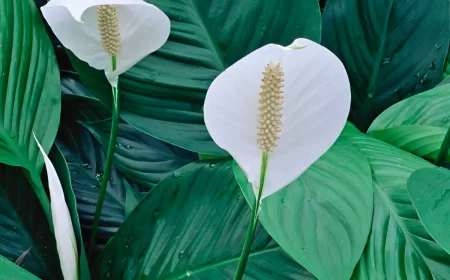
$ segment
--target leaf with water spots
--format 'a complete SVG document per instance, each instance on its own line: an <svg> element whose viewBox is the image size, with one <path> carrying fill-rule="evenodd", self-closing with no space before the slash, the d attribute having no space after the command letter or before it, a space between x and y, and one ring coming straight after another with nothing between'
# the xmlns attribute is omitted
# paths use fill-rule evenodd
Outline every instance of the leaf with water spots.
<svg viewBox="0 0 450 280"><path fill-rule="evenodd" d="M323 14L323 21L322 44L336 54L343 62L349 75L352 88L352 109L350 113L350 119L361 130L366 131L370 124L383 110L404 99L434 87L441 81L443 65L446 58L450 35L449 22L449 2L444 0L422 1L388 0L383 1L369 0L329 0Z"/></svg>
<svg viewBox="0 0 450 280"><path fill-rule="evenodd" d="M170 280L191 278L201 280L227 280L232 279L236 269L244 241L251 212L234 178L231 162L217 161L211 162L204 161L190 164L179 170L180 176L168 176L149 192L136 207L116 234L106 246L100 258L97 275L99 279L151 279ZM253 280L269 279L288 280L311 280L315 278L287 255L262 227L258 225L244 279Z"/></svg>
<svg viewBox="0 0 450 280"><path fill-rule="evenodd" d="M448 252L450 253L450 172L448 169L440 168L426 168L418 170L412 174L408 181L408 191L412 201L421 220L425 227L433 238Z"/></svg>

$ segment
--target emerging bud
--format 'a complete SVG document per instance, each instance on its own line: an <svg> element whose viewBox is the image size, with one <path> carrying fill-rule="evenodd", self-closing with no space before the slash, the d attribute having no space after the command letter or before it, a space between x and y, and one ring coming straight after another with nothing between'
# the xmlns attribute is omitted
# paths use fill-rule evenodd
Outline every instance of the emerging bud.
<svg viewBox="0 0 450 280"><path fill-rule="evenodd" d="M121 46L121 41L120 37L119 26L116 12L116 8L112 5L101 5L97 7L97 13L98 29L100 34L102 45L104 49L108 54L112 56L116 56L119 54Z"/></svg>
<svg viewBox="0 0 450 280"><path fill-rule="evenodd" d="M279 134L281 130L282 106L283 100L284 74L281 65L270 61L265 67L265 71L263 73L259 104L259 121L257 142L262 151L267 153L272 151L277 146L276 143L279 138Z"/></svg>

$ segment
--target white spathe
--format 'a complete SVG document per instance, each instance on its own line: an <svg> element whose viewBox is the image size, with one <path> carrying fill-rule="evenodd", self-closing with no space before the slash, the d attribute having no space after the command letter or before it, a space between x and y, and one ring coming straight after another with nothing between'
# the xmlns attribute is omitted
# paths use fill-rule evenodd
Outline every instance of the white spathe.
<svg viewBox="0 0 450 280"><path fill-rule="evenodd" d="M43 157L47 171L48 183L51 205L51 212L56 242L62 273L65 280L78 280L78 258L77 245L71 218L65 199L63 189L55 169L52 163L41 146L34 133L32 133Z"/></svg>
<svg viewBox="0 0 450 280"><path fill-rule="evenodd" d="M257 143L260 86L264 68L269 62L280 63L284 73L284 86L281 130L277 144L269 156L262 198L269 196L287 185L298 177L331 147L344 127L349 113L351 97L349 80L344 66L334 54L319 44L306 39L297 39L288 47L273 44L269 44L256 50L229 67L213 81L207 93L204 106L204 116L207 129L218 146L229 152L246 174L256 194L259 187L262 153Z"/></svg>
<svg viewBox="0 0 450 280"><path fill-rule="evenodd" d="M80 59L97 69L105 70L106 76L113 86L117 86L118 76L126 71L146 56L160 48L167 41L170 31L170 22L167 16L155 6L140 0L52 0L41 8L44 17L54 33L64 46L70 50ZM97 7L101 5L112 5L116 7L121 43L121 50L117 58L117 69L112 71L111 56L103 49L97 25Z"/></svg>

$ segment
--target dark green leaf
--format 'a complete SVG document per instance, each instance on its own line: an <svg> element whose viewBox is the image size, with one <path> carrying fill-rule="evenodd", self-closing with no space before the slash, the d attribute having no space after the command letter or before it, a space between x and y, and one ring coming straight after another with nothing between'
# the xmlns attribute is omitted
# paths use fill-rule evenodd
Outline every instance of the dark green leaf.
<svg viewBox="0 0 450 280"><path fill-rule="evenodd" d="M329 0L323 15L323 27L322 38L323 44L337 55L343 62L348 72L352 88L352 109L349 117L361 130L365 131L378 114L395 103L410 96L432 88L441 81L443 65L448 51L450 34L449 23L449 1L442 0L409 1L399 0Z"/></svg>
<svg viewBox="0 0 450 280"><path fill-rule="evenodd" d="M354 272L353 279L450 279L450 257L432 238L423 226L408 195L407 186L407 181L410 175L417 169L434 166L420 158L358 132L354 127L348 125L343 134L351 143L365 155L371 167L374 186L374 211L371 231L364 254Z"/></svg>
<svg viewBox="0 0 450 280"><path fill-rule="evenodd" d="M448 169L440 168L426 168L415 171L408 180L408 192L419 216L425 227L433 238L448 252L450 253L450 237L449 233L450 225L450 172Z"/></svg>
<svg viewBox="0 0 450 280"><path fill-rule="evenodd" d="M120 123L113 163L116 168L130 180L136 182L141 186L146 188L150 188L177 169L185 165L198 159L198 155L171 145L154 138L144 133L125 123ZM105 152L108 146L111 128L111 121L107 120L94 123L82 123L94 136L102 145Z"/></svg>
<svg viewBox="0 0 450 280"><path fill-rule="evenodd" d="M19 266L5 258L0 255L0 279L9 280L39 280L39 278L28 272Z"/></svg>
<svg viewBox="0 0 450 280"><path fill-rule="evenodd" d="M364 249L371 224L373 204L373 194L370 168L364 156L347 141L339 139L328 152L313 164L303 175L283 189L263 200L260 216L261 222L270 235L277 241L284 250L317 277L321 279L349 279ZM235 163L234 170L237 180L251 206L254 202L254 196L252 188L242 170Z"/></svg>
<svg viewBox="0 0 450 280"><path fill-rule="evenodd" d="M227 155L211 139L204 124L202 108L206 92L210 84L224 69L255 49L269 43L289 44L298 37L305 37L319 42L320 36L320 8L317 0L274 1L270 0L235 0L231 1L213 0L194 1L190 0L169 1L163 0L147 0L167 13L171 21L171 32L169 40L160 50L144 59L136 66L120 77L121 116L125 121L148 134L177 146L200 153L214 155ZM105 104L111 106L111 90L102 72L94 70L71 55L73 65L88 88Z"/></svg>
<svg viewBox="0 0 450 280"><path fill-rule="evenodd" d="M250 218L250 210L234 178L231 162L210 161L190 164L179 170L152 189L131 214L105 249L101 257L100 279L108 278L115 279L184 279L188 277L194 279L232 279L237 265ZM246 279L312 279L311 275L282 251L261 226L257 226L255 239L246 272Z"/></svg>
<svg viewBox="0 0 450 280"><path fill-rule="evenodd" d="M50 217L50 205L40 178L41 171L44 163L33 137L33 131L45 150L49 151L55 138L59 124L60 104L60 86L59 73L51 43L43 26L39 13L32 0L15 1L1 0L0 5L0 132L0 163L23 167L30 182L48 217Z"/></svg>
<svg viewBox="0 0 450 280"><path fill-rule="evenodd" d="M63 101L63 107L60 127L57 138L57 143L67 161L71 177L72 187L77 200L77 205L83 238L89 238L99 190L98 188L103 174L105 155L100 146L89 132L76 121L97 119L97 112L88 104L99 104L96 100L82 97L65 95ZM123 183L122 176L113 168L111 173L111 177L108 184L106 196L101 218L97 241L97 247L102 247L117 230L124 221L125 209L125 189Z"/></svg>
<svg viewBox="0 0 450 280"><path fill-rule="evenodd" d="M14 261L31 247L29 252L22 262L22 266L27 270L39 277L47 279L62 279L58 255L57 256L56 245L53 233L51 231L45 215L39 202L34 194L30 185L23 174L19 167L12 167L0 164L0 254L12 261Z"/></svg>

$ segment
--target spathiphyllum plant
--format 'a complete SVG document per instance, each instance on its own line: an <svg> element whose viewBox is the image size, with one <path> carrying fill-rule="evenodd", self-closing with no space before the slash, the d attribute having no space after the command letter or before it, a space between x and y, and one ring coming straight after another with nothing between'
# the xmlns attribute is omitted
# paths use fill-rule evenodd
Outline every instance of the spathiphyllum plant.
<svg viewBox="0 0 450 280"><path fill-rule="evenodd" d="M253 187L256 199L247 237L235 279L242 279L260 209L263 199L273 194L298 177L333 144L344 127L350 108L350 86L344 66L334 54L318 44L306 39L297 39L290 45L285 47L272 44L267 45L253 52L228 68L212 82L207 94L204 109L206 125L214 141L222 148L230 153L246 174Z"/></svg>
<svg viewBox="0 0 450 280"><path fill-rule="evenodd" d="M80 1L66 0L53 0L42 8L43 15L55 34L65 47L72 51L79 58L87 62L92 67L104 70L107 77L112 86L113 102L113 118L106 163L104 169L91 239L89 251L91 257L94 245L107 185L110 175L111 165L116 143L119 118L119 98L118 77L147 55L155 51L164 44L170 34L170 22L166 15L156 7L141 0L84 0Z"/></svg>
<svg viewBox="0 0 450 280"><path fill-rule="evenodd" d="M450 0L0 0L0 280L110 280L311 280L412 280L450 279L450 55Z"/></svg>

